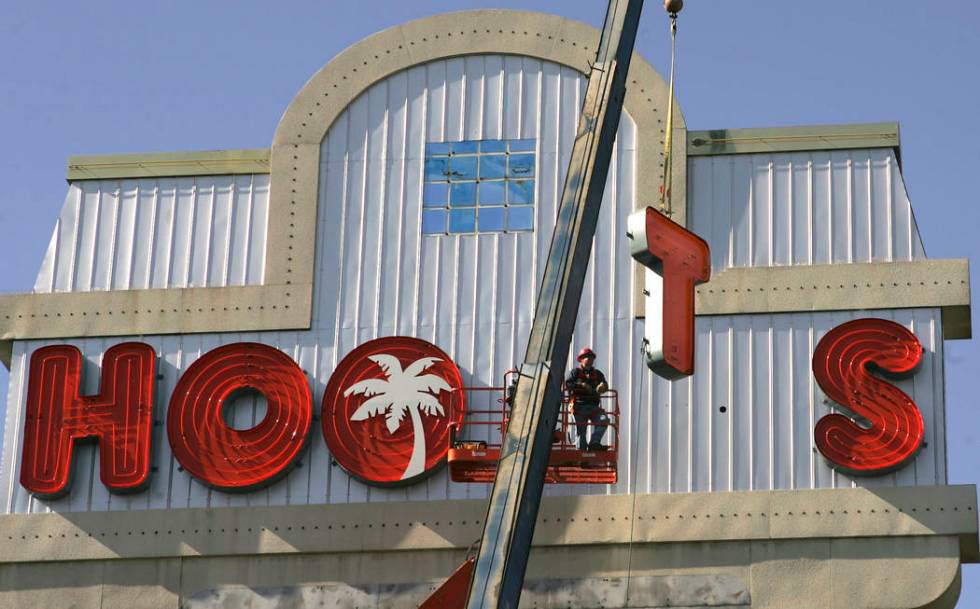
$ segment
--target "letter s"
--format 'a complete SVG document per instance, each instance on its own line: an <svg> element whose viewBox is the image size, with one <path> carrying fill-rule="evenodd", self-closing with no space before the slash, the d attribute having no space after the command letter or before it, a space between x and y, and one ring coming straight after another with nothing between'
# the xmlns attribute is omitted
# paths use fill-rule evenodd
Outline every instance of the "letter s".
<svg viewBox="0 0 980 609"><path fill-rule="evenodd" d="M816 381L827 396L852 415L832 414L820 418L815 427L815 445L833 467L857 475L879 475L900 467L915 456L922 443L924 426L920 411L912 399L897 387L872 375L869 369L874 368L890 375L904 375L913 371L922 359L922 346L914 334L895 322L873 317L848 322L834 328L820 340L813 355L812 368Z"/></svg>

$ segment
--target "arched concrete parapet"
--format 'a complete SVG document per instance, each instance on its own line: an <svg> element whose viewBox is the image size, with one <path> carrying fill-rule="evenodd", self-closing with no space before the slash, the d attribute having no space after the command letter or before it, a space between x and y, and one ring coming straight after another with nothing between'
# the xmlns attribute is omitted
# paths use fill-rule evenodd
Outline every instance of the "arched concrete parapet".
<svg viewBox="0 0 980 609"><path fill-rule="evenodd" d="M553 15L511 10L480 10L437 15L402 24L372 35L346 49L317 72L293 99L280 121L274 137L270 161L271 171L270 215L266 267L266 285L313 284L313 274L320 153L320 145L336 118L361 94L373 84L396 73L430 61L475 54L509 54L527 56L568 66L587 74L601 33L591 26ZM636 124L638 133L636 184L643 205L651 204L658 198L662 174L662 151L669 86L647 61L635 53L631 65L624 107ZM672 152L674 157L672 181L675 221L686 222L686 125L676 100Z"/></svg>

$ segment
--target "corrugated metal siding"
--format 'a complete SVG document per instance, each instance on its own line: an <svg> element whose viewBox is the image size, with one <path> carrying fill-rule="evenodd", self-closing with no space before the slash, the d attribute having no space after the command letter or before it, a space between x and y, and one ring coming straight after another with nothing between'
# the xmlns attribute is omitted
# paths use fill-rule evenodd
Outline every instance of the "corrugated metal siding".
<svg viewBox="0 0 980 609"><path fill-rule="evenodd" d="M925 258L911 206L893 150L889 148L879 149L692 157L689 161L689 213L692 229L710 243L714 273L729 267L792 265L914 260Z"/></svg>
<svg viewBox="0 0 980 609"><path fill-rule="evenodd" d="M547 494L719 491L942 484L946 482L943 358L940 311L928 309L886 311L706 317L697 319L697 372L692 378L670 383L650 374L635 350L617 352L611 364L602 350L600 357L612 385L620 390L623 410L619 484L615 486L549 485ZM927 446L908 466L885 476L854 479L831 469L813 447L814 422L833 411L810 373L809 362L814 347L826 331L846 321L870 315L887 318L909 327L922 341L926 356L915 375L895 383L916 401L925 418ZM405 489L377 489L352 479L333 463L316 424L301 466L270 488L248 494L230 494L211 490L190 478L173 459L161 424L155 430L153 479L148 492L127 496L111 495L98 479L97 454L94 445L78 445L71 494L54 502L33 498L19 486L15 456L19 456L29 353L42 346L63 341L16 342L12 362L2 478L5 513L247 505L266 505L486 497L487 485L451 484L445 472ZM280 347L311 374L318 405L335 362L332 335L290 332L142 338L162 354L156 418L163 423L167 403L177 379L196 358L217 346L238 341L258 341ZM83 385L86 392L98 392L100 355L117 339L73 341L89 360ZM616 342L636 344L642 334L639 323L619 319L601 348ZM250 398L234 408L235 426L244 427L258 421L261 407ZM465 373L477 375L456 355Z"/></svg>
<svg viewBox="0 0 980 609"><path fill-rule="evenodd" d="M71 183L34 287L34 293L245 285L260 284L263 280L268 212L269 175L245 175L127 180L88 180Z"/></svg>
<svg viewBox="0 0 980 609"><path fill-rule="evenodd" d="M478 56L431 63L393 76L369 89L340 117L323 142L313 329L303 332L139 337L157 349L161 359L156 417L162 421L175 381L197 357L221 344L254 340L283 348L309 374L317 404L338 361L355 346L376 337L403 333L433 341L453 357L469 385L498 384L502 373L522 358L584 87L583 76L554 64L512 56ZM849 477L834 473L812 449L813 421L830 411L809 372L809 356L821 334L838 323L867 315L857 312L698 318L696 376L672 383L652 377L639 354L643 322L632 319L633 276L625 234L626 218L638 197L634 190L636 135L634 122L624 115L582 300L575 344L591 344L613 387L621 390L622 430L619 485L613 486L549 485L547 494L565 494L830 487L852 485ZM147 493L112 497L99 482L94 447L79 447L72 493L52 503L32 498L18 484L15 462L20 450L26 368L32 351L53 341L16 342L12 361L2 476L4 512L65 511L237 505L267 505L486 497L487 485L451 484L445 472L405 489L377 489L361 484L333 465L318 428L313 430L302 465L279 483L252 494L228 494L209 490L179 469L160 426L154 444L155 477ZM430 140L538 138L536 228L534 233L422 236L419 227L423 145ZM916 399L926 418L929 445L911 466L883 478L858 480L860 485L933 484L945 482L941 328L939 310L874 311L913 328L926 348L926 362L917 375L899 384ZM90 362L84 383L87 392L97 391L101 353L124 338L74 340ZM254 421L260 407L252 399L235 409L236 425Z"/></svg>

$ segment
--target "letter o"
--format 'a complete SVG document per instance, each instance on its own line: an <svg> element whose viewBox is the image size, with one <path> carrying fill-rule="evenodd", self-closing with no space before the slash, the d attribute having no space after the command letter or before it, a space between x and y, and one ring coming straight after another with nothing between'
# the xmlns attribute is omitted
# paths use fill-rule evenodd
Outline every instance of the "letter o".
<svg viewBox="0 0 980 609"><path fill-rule="evenodd" d="M284 476L304 448L312 420L312 400L310 388L303 372L293 360L275 348L257 343L236 343L217 348L200 357L184 372L173 393L168 409L167 434L175 457L188 473L209 486L225 490L252 490L266 485ZM229 427L223 420L222 407L231 394L244 389L253 389L263 394L267 402L267 412L262 421L250 429L238 430Z"/></svg>

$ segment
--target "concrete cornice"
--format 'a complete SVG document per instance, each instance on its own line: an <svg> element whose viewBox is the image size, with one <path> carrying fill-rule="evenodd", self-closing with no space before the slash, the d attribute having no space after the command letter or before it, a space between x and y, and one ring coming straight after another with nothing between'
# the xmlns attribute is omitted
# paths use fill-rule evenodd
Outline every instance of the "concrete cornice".
<svg viewBox="0 0 980 609"><path fill-rule="evenodd" d="M581 609L683 606L856 609L889 607L952 608L959 593L961 562L977 562L977 505L974 485L896 488L557 497L543 499L521 604L545 608ZM0 605L42 609L64 606L123 609L141 606L216 609L232 606L292 606L296 604L417 607L461 563L472 540L478 537L487 506L481 499L311 506L239 507L137 511L54 513L0 517Z"/></svg>
<svg viewBox="0 0 980 609"><path fill-rule="evenodd" d="M0 516L0 563L74 560L326 552L374 552L465 549L479 536L486 507L484 499L305 506L239 507L111 512L54 513ZM533 543L538 547L608 544L831 539L890 537L952 536L959 539L962 562L978 562L976 486L956 486L654 494L559 497L543 498Z"/></svg>
<svg viewBox="0 0 980 609"><path fill-rule="evenodd" d="M312 284L292 284L233 287L0 295L0 361L9 366L9 340L192 333L308 329L311 321ZM971 337L969 267L966 259L903 262L736 268L727 269L696 290L696 311L698 315L768 314L812 311L861 310L934 307L942 309L944 339L955 339Z"/></svg>
<svg viewBox="0 0 980 609"><path fill-rule="evenodd" d="M66 178L70 181L96 179L116 179L133 178L252 174L269 174L270 149L246 149L242 150L226 150L125 154L73 156L69 158Z"/></svg>
<svg viewBox="0 0 980 609"><path fill-rule="evenodd" d="M727 129L688 131L687 152L689 156L838 150L865 148L893 148L900 159L900 136L898 123L880 123L806 126L769 128Z"/></svg>
<svg viewBox="0 0 980 609"><path fill-rule="evenodd" d="M971 338L969 265L967 259L936 259L904 262L729 268L696 289L695 309L698 315L721 315L874 309L925 308L937 307L942 309L944 339Z"/></svg>

